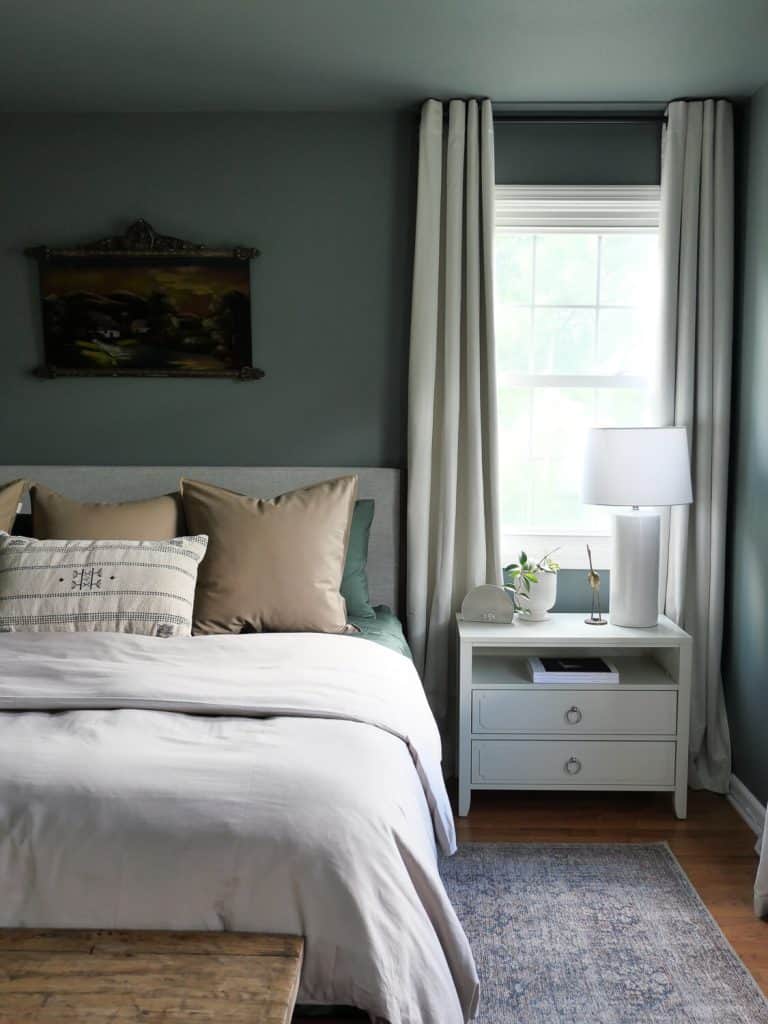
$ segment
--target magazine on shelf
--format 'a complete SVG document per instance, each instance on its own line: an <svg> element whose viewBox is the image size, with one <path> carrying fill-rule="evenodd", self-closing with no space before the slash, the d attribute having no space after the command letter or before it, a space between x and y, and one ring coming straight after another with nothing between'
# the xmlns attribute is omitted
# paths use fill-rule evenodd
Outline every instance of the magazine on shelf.
<svg viewBox="0 0 768 1024"><path fill-rule="evenodd" d="M528 664L533 684L606 685L615 685L619 683L619 671L612 661L599 657L546 656L528 658Z"/></svg>

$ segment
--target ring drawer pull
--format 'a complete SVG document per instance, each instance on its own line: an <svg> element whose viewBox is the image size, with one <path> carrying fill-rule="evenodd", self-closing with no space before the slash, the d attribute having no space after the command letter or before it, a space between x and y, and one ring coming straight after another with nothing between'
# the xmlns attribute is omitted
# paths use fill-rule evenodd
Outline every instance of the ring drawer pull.
<svg viewBox="0 0 768 1024"><path fill-rule="evenodd" d="M567 710L565 714L566 721L570 724L577 724L581 722L583 717L583 713L579 707L574 705Z"/></svg>
<svg viewBox="0 0 768 1024"><path fill-rule="evenodd" d="M571 757L565 764L565 770L568 775L577 775L582 769L582 763L577 757Z"/></svg>

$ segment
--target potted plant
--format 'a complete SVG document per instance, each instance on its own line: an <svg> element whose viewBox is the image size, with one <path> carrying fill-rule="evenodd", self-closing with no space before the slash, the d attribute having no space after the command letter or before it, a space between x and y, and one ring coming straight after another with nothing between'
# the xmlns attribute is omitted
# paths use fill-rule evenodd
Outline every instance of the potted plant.
<svg viewBox="0 0 768 1024"><path fill-rule="evenodd" d="M504 567L504 585L510 590L516 610L530 620L537 621L547 619L549 610L554 606L556 598L557 576L560 566L550 557L559 549L555 548L534 562L529 560L526 552L520 551L519 562L510 564Z"/></svg>

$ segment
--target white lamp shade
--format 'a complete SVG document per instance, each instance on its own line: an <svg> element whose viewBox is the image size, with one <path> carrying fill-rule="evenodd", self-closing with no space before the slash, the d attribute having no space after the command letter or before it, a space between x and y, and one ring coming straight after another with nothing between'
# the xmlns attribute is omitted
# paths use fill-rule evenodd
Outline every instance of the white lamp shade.
<svg viewBox="0 0 768 1024"><path fill-rule="evenodd" d="M584 469L583 500L586 504L617 506L664 506L692 503L691 473L686 430L683 426L667 428L594 428L589 431Z"/></svg>

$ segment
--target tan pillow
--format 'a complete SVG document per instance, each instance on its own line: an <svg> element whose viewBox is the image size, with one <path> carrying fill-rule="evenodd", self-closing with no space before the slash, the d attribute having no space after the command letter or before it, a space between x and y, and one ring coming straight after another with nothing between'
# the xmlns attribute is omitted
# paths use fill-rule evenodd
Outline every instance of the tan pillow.
<svg viewBox="0 0 768 1024"><path fill-rule="evenodd" d="M195 602L194 633L231 633L245 630L294 632L299 631L338 633L346 631L346 605L340 590L357 488L357 476L347 476L265 500L248 497L212 485L184 479L180 484L186 521L191 530L209 535L208 551L200 569Z"/></svg>
<svg viewBox="0 0 768 1024"><path fill-rule="evenodd" d="M16 480L0 487L0 530L8 532L12 529L17 512L18 505L22 497L25 486L25 480Z"/></svg>
<svg viewBox="0 0 768 1024"><path fill-rule="evenodd" d="M35 484L30 488L34 536L39 539L86 540L164 540L184 535L183 511L179 494L166 495L150 499L111 504L105 503L80 503L55 492L40 484Z"/></svg>

